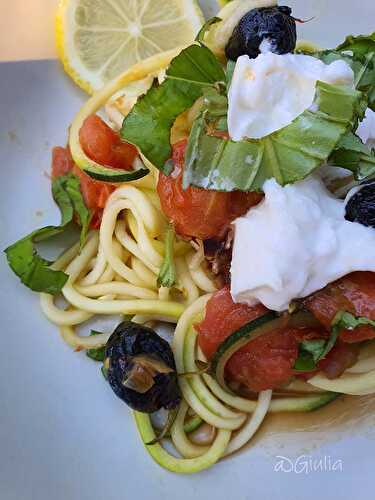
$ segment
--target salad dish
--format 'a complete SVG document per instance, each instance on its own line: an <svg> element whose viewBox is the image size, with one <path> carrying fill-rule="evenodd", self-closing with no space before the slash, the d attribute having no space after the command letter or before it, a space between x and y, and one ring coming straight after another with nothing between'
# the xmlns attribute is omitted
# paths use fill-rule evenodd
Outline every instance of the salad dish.
<svg viewBox="0 0 375 500"><path fill-rule="evenodd" d="M52 148L51 193L62 214L60 224L36 229L4 250L10 267L25 286L40 294L40 306L47 319L57 326L63 340L76 351L85 350L117 396L132 410L140 438L151 457L164 468L177 473L196 473L243 448L253 437L269 414L317 411L344 395L354 397L375 393L375 33L347 37L338 47L323 49L297 39L296 23L304 23L292 9L273 0L233 0L202 26L191 43L146 57L115 77L101 82L71 122L67 144ZM80 228L76 243L52 263L42 256L38 245L70 231L73 226ZM92 318L120 314L121 320L113 332L90 330L88 323ZM167 341L163 332L167 323L174 334Z"/></svg>

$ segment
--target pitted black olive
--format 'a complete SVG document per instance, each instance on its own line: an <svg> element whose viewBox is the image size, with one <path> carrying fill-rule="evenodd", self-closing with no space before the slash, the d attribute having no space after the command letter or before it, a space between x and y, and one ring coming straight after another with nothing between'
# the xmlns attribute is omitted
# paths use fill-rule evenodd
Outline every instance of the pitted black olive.
<svg viewBox="0 0 375 500"><path fill-rule="evenodd" d="M375 183L364 185L364 186L351 197L347 203L345 216L346 220L359 223L366 226L375 228Z"/></svg>
<svg viewBox="0 0 375 500"><path fill-rule="evenodd" d="M259 55L261 43L266 39L270 44L270 50L277 54L283 54L293 52L296 45L296 24L294 19L291 15L292 9L286 6L276 6L271 8L263 8L253 9L244 15L234 30L228 43L225 50L227 58L236 61L239 56L243 55L247 55L251 58L255 58Z"/></svg>
<svg viewBox="0 0 375 500"><path fill-rule="evenodd" d="M117 327L107 342L104 363L108 368L108 380L114 392L131 408L140 412L151 413L163 408L170 409L174 408L180 403L180 391L178 386L176 369L173 355L170 345L150 328L133 323L126 320Z"/></svg>

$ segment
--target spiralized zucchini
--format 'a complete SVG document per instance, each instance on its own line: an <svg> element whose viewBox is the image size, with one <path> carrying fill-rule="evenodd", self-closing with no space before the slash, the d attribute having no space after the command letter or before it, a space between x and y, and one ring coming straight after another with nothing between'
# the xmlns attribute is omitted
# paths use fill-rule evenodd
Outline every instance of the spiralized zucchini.
<svg viewBox="0 0 375 500"><path fill-rule="evenodd" d="M55 303L55 298L47 294L40 294L41 309L50 321L60 327L61 337L75 349L99 347L107 342L108 335L83 338L76 331L76 327L97 315L126 314L136 314L136 321L164 320L176 322L188 304L205 292L194 279L185 258L187 252L191 257L196 251L185 241L176 241L175 246L177 258L177 283L173 289L158 289L156 283L159 270L163 260L164 248L163 240L166 221L163 214L155 205L153 198L156 193L157 172L151 172L148 176L140 180L119 186L110 197L106 205L100 230L91 232L83 249L79 252L79 244L75 245L61 256L51 267L56 270L64 270L70 277L61 293L68 305L62 308ZM216 289L202 262L194 271L198 273L205 288ZM132 220L133 228L130 227L128 220Z"/></svg>
<svg viewBox="0 0 375 500"><path fill-rule="evenodd" d="M227 392L208 374L194 374L196 359L205 360L204 356L197 346L197 334L193 326L203 316L205 306L211 295L207 294L199 298L184 311L177 324L173 341L173 347L178 373L190 373L190 376L180 377L179 383L184 398L171 431L172 443L182 458L179 459L168 453L160 444L147 445L155 436L149 417L135 412L136 421L142 439L149 453L155 461L165 468L173 472L190 473L207 468L221 458L237 451L250 441L260 426L269 411L282 412L311 411L335 399L339 395L329 392L294 395L272 399L272 391L262 391L256 401L246 399ZM185 429L185 417L190 407L206 423L214 428L212 445L199 445L191 440Z"/></svg>
<svg viewBox="0 0 375 500"><path fill-rule="evenodd" d="M80 252L78 243L67 251L52 265L53 269L64 271L70 276L61 293L66 305L60 307L58 300L47 294L40 294L41 309L49 320L59 327L62 338L75 350L98 348L106 344L111 332L90 336L82 336L76 328L97 315L132 314L134 322L165 321L177 323L173 341L173 348L178 374L197 372L196 360L207 361L197 345L197 333L193 326L204 314L206 304L216 287L211 275L206 269L202 242L193 245L177 238L174 247L176 282L172 288L158 287L157 279L164 256L164 235L167 222L161 210L156 188L159 173L148 163L149 174L142 178L119 185L107 201L99 231L92 231ZM220 385L210 373L185 375L178 378L183 398L170 434L171 441L181 458L177 458L166 451L160 443L147 445L157 437L149 415L134 412L136 424L146 449L155 461L168 470L179 473L192 473L208 468L222 458L239 450L250 441L269 412L297 412L314 410L332 401L342 392L350 394L367 394L375 391L375 349L371 347L362 353L358 363L337 380L331 381L319 374L308 382L295 381L277 394L263 390L255 401L232 393L224 384ZM178 50L151 59L123 75L92 97L84 106L74 121L70 131L70 146L74 160L84 169L98 167L83 152L79 142L79 130L85 118L103 106L112 94L128 83L142 79L168 65ZM209 427L211 442L203 445L195 443L189 433L202 423ZM185 134L190 115L197 110L192 109L180 121L181 129ZM192 419L187 417L192 410L195 415Z"/></svg>

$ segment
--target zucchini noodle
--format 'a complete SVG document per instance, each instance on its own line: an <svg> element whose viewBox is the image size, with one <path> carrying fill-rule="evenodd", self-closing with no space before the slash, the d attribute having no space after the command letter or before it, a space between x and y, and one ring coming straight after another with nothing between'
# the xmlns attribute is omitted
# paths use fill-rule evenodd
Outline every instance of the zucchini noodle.
<svg viewBox="0 0 375 500"><path fill-rule="evenodd" d="M117 314L124 315L135 315L134 320L140 323L151 321L167 321L176 323L186 307L209 289L211 291L216 289L213 281L204 268L204 262L200 261L192 271L187 263L197 254L190 244L181 240L174 241L177 279L176 285L171 289L157 286L157 277L164 258L164 233L168 223L161 211L156 190L158 172L153 169L146 177L118 186L107 201L99 231L91 231L84 246L80 251L78 243L63 254L51 267L55 270L63 271L70 276L62 291L62 297L66 303L63 307L53 296L44 293L40 294L40 302L42 311L50 321L59 327L62 338L75 350L96 348L105 345L109 337L108 333L87 337L78 334L75 328L96 316Z"/></svg>
<svg viewBox="0 0 375 500"><path fill-rule="evenodd" d="M328 379L323 373L319 373L307 382L320 390L325 390L343 393L344 394L360 396L367 395L375 393L375 343L370 341L367 345L362 346L358 361L353 366L346 370L344 374L335 379Z"/></svg>

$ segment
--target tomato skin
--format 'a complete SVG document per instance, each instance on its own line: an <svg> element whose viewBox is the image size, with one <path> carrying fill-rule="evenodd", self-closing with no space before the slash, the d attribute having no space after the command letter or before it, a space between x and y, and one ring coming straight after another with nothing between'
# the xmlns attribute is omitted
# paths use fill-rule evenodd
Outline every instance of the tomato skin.
<svg viewBox="0 0 375 500"><path fill-rule="evenodd" d="M227 376L232 380L242 384L247 387L250 391L257 392L277 387L287 382L293 375L293 367L298 355L298 344L291 331L287 329L273 331L266 335L256 338L234 354L227 364L226 369Z"/></svg>
<svg viewBox="0 0 375 500"><path fill-rule="evenodd" d="M55 147L52 152L52 164L51 166L52 178L64 175L70 172L80 178L80 188L87 208L91 210L92 216L90 224L90 228L95 229L99 229L104 208L107 200L110 195L115 189L115 187L107 183L96 181L89 176L75 164L71 155L69 148Z"/></svg>
<svg viewBox="0 0 375 500"><path fill-rule="evenodd" d="M174 224L177 232L182 236L199 238L204 240L210 238L223 236L229 224L237 217L247 212L250 207L258 203L262 196L258 193L245 193L237 192L229 193L214 191L191 187L185 190L182 187L182 181L185 151L188 141L184 139L173 146L172 160L175 168L171 175L167 176L160 174L157 188L163 212Z"/></svg>
<svg viewBox="0 0 375 500"><path fill-rule="evenodd" d="M52 157L51 172L52 178L54 178L68 174L72 170L74 163L72 157L68 148L61 147L57 146L52 149Z"/></svg>
<svg viewBox="0 0 375 500"><path fill-rule="evenodd" d="M74 165L72 172L80 178L81 190L83 196L85 201L86 206L90 209L103 209L107 200L110 195L115 189L115 187L107 183L102 182L94 180L84 172L78 166Z"/></svg>
<svg viewBox="0 0 375 500"><path fill-rule="evenodd" d="M224 287L213 295L207 304L205 317L202 322L195 326L196 329L199 333L198 341L199 345L209 360L216 351L218 346L232 333L245 324L265 314L268 310L261 304L251 307L244 304L234 304L228 287Z"/></svg>
<svg viewBox="0 0 375 500"><path fill-rule="evenodd" d="M336 313L343 310L358 316L364 316L375 321L375 273L369 272L356 272L350 274L331 284L326 287L305 300L305 307L312 312L319 321L329 330ZM343 342L354 343L375 338L375 330L373 327L364 325L351 330L343 330L340 334L340 338Z"/></svg>
<svg viewBox="0 0 375 500"><path fill-rule="evenodd" d="M131 170L133 162L137 155L137 150L133 145L123 142L118 134L105 123L101 118L96 115L91 115L85 119L79 133L79 139L83 150L89 158L98 163L110 167Z"/></svg>

